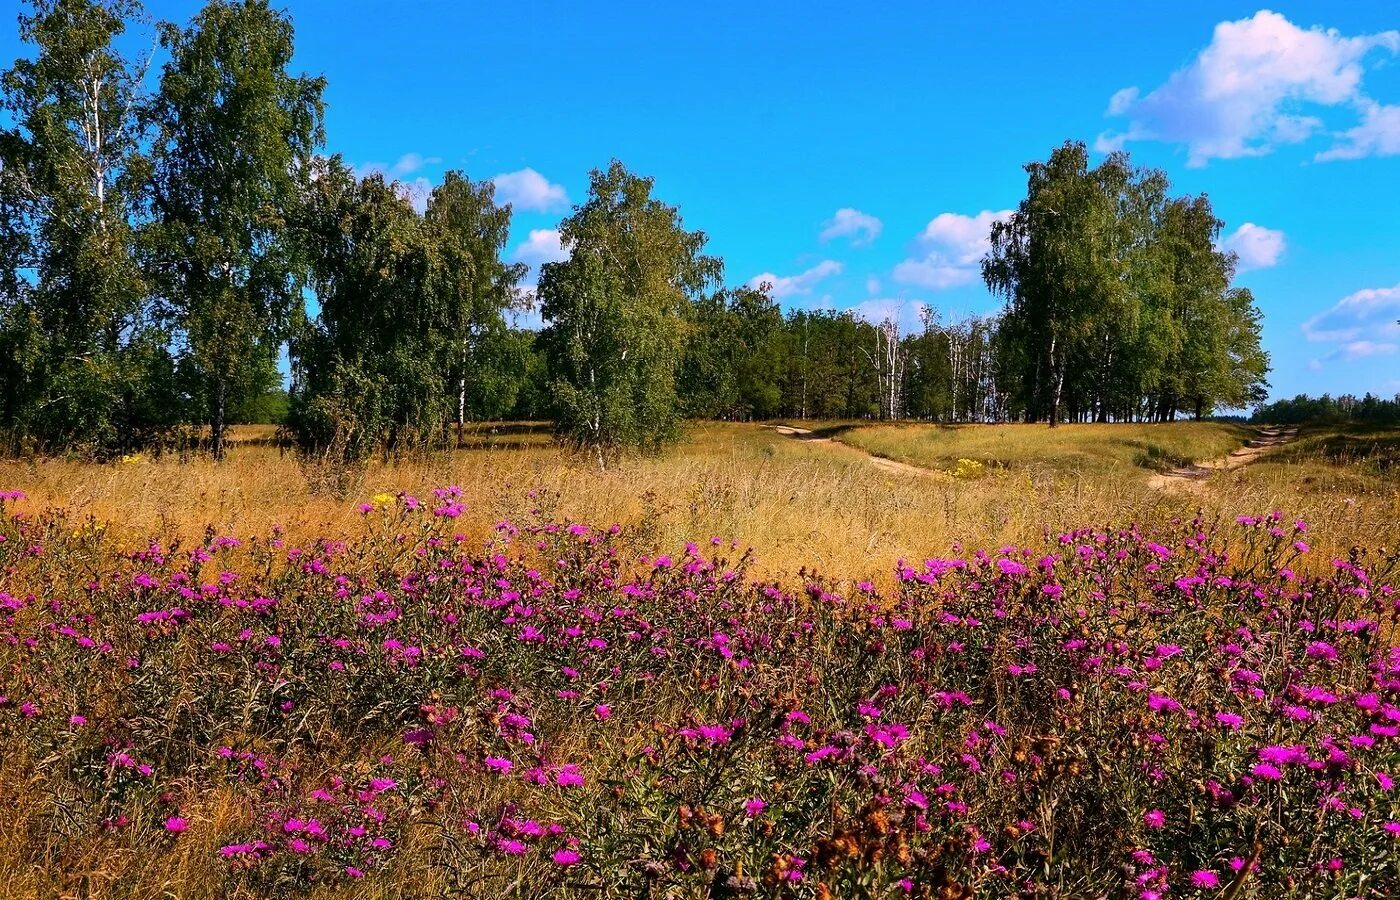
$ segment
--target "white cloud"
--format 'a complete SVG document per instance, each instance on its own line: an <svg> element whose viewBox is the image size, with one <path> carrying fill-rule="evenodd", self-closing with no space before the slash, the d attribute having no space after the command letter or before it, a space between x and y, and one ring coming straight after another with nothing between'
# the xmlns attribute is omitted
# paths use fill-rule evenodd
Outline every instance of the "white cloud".
<svg viewBox="0 0 1400 900"><path fill-rule="evenodd" d="M1351 360L1374 356L1395 354L1400 349L1400 345L1390 342L1377 342L1365 340L1348 343L1340 349L1344 359Z"/></svg>
<svg viewBox="0 0 1400 900"><path fill-rule="evenodd" d="M380 162L370 162L352 167L353 174L358 178L362 179L371 174L378 174L391 181L400 180L404 177L418 171L426 166L441 163L441 157L427 157L415 152L410 152L403 155L391 165Z"/></svg>
<svg viewBox="0 0 1400 900"><path fill-rule="evenodd" d="M881 288L881 283L880 279L872 275L867 277L866 282L866 287L867 293L874 295L879 293Z"/></svg>
<svg viewBox="0 0 1400 900"><path fill-rule="evenodd" d="M923 300L895 298L870 298L850 308L857 316L876 326L889 319L898 323L902 333L908 334L920 330L922 326L922 315L929 306Z"/></svg>
<svg viewBox="0 0 1400 900"><path fill-rule="evenodd" d="M985 210L973 216L945 212L932 219L914 241L916 254L896 265L891 275L896 282L915 285L933 290L943 290L972 283L980 277L979 263L990 248L990 233L993 222L1003 221L1012 214L1011 210L993 211Z"/></svg>
<svg viewBox="0 0 1400 900"><path fill-rule="evenodd" d="M1286 248L1285 234L1280 230L1270 229L1247 222L1221 241L1223 250L1235 252L1238 256L1239 272L1276 266Z"/></svg>
<svg viewBox="0 0 1400 900"><path fill-rule="evenodd" d="M750 279L746 285L755 289L765 282L771 285L769 293L772 298L779 301L797 296L810 294L815 284L828 277L839 274L843 269L842 263L832 260L824 260L816 265L798 274L789 276L778 276L770 272L762 273Z"/></svg>
<svg viewBox="0 0 1400 900"><path fill-rule="evenodd" d="M389 170L389 175L395 179L415 172L427 165L441 163L441 157L425 157L417 153L411 152L401 156Z"/></svg>
<svg viewBox="0 0 1400 900"><path fill-rule="evenodd" d="M1121 148L1128 140L1158 140L1186 144L1189 165L1200 166L1212 160L1264 155L1278 146L1304 141L1324 128L1320 118L1299 111L1306 104L1313 113L1327 107L1354 106L1364 112L1369 101L1361 90L1367 56L1376 50L1400 52L1400 30L1348 37L1333 29L1300 28L1278 13L1263 9L1250 18L1216 24L1211 43L1188 65L1172 74L1165 84L1144 95L1136 87L1121 89L1110 98L1107 114L1129 118L1125 132L1101 134L1096 147L1105 151ZM1366 124L1342 135L1346 142L1318 155L1319 159L1346 158L1384 151L1395 132L1387 116L1367 117Z"/></svg>
<svg viewBox="0 0 1400 900"><path fill-rule="evenodd" d="M1333 306L1303 323L1302 330L1309 341L1320 342L1337 342L1349 344L1371 344L1371 339L1400 337L1400 283L1392 287L1359 290L1343 298Z"/></svg>
<svg viewBox="0 0 1400 900"><path fill-rule="evenodd" d="M1316 155L1319 161L1354 159L1372 155L1383 156L1400 154L1400 105L1384 105L1368 100L1359 105L1362 111L1362 123L1356 127L1343 132L1338 136L1343 140L1332 148Z"/></svg>
<svg viewBox="0 0 1400 900"><path fill-rule="evenodd" d="M565 207L569 201L566 190L560 185L552 183L537 171L528 167L518 171L496 175L491 179L495 186L498 201L510 203L516 211L547 212Z"/></svg>
<svg viewBox="0 0 1400 900"><path fill-rule="evenodd" d="M896 264L891 275L896 282L915 285L933 290L944 290L972 283L977 279L978 271L972 267L947 265L928 259L909 259Z"/></svg>
<svg viewBox="0 0 1400 900"><path fill-rule="evenodd" d="M1366 340L1360 340L1347 343L1321 358L1309 361L1309 368L1314 371L1321 371L1327 363L1338 361L1349 362L1371 357L1395 354L1400 348L1400 344L1389 342L1377 342Z"/></svg>
<svg viewBox="0 0 1400 900"><path fill-rule="evenodd" d="M562 243L560 232L556 229L531 229L526 240L517 246L511 253L511 260L525 262L532 266L538 266L544 263L561 261L569 258L569 251Z"/></svg>
<svg viewBox="0 0 1400 900"><path fill-rule="evenodd" d="M840 237L850 237L852 245L859 246L870 243L878 237L882 230L884 224L876 217L852 208L843 208L837 210L833 217L826 224L819 236L820 240L824 242Z"/></svg>

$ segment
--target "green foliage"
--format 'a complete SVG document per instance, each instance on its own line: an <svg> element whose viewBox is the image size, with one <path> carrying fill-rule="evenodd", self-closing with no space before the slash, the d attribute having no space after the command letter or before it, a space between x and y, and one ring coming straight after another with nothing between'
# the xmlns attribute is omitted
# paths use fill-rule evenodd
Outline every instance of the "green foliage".
<svg viewBox="0 0 1400 900"><path fill-rule="evenodd" d="M3 107L15 126L0 133L0 340L5 361L0 367L0 428L43 448L75 448L99 454L115 454L156 438L180 417L181 404L164 335L151 320L146 278L136 259L134 221L146 166L135 108L139 89L139 69L114 49L113 42L141 9L129 0L37 0L20 20L21 37L36 48L33 59L20 59L3 76Z"/></svg>
<svg viewBox="0 0 1400 900"><path fill-rule="evenodd" d="M1327 393L1315 398L1304 394L1258 407L1253 416L1254 422L1283 425L1329 425L1349 423L1380 425L1400 425L1400 395L1387 400L1368 393L1360 399L1352 395L1334 397Z"/></svg>
<svg viewBox="0 0 1400 900"><path fill-rule="evenodd" d="M243 398L231 408L229 418L230 424L284 424L288 417L290 406L290 397L287 391L278 386Z"/></svg>
<svg viewBox="0 0 1400 900"><path fill-rule="evenodd" d="M993 224L991 252L982 264L985 284L1008 301L1002 324L1003 382L1013 405L1032 420L1133 418L1145 413L1158 420L1172 419L1184 407L1200 417L1219 407L1240 407L1261 398L1269 359L1259 346L1259 313L1248 290L1230 288L1236 259L1215 246L1221 227L1206 196L1168 199L1168 183L1162 172L1133 170L1126 154L1115 153L1092 169L1083 143L1065 143L1044 163L1029 163L1027 196L1007 221Z"/></svg>
<svg viewBox="0 0 1400 900"><path fill-rule="evenodd" d="M491 181L473 182L457 172L449 172L431 195L423 218L441 259L432 286L446 358L447 380L456 393L455 418L460 441L461 430L467 419L497 417L511 408L524 364L523 339L509 332L502 313L518 303L517 286L528 270L524 264L506 265L500 255L508 240L511 208L497 205Z"/></svg>
<svg viewBox="0 0 1400 900"><path fill-rule="evenodd" d="M509 326L506 311L524 303L525 265L502 262L512 217L490 185L450 171L419 210L398 183L356 175L339 157L321 158L323 79L292 74L292 20L262 0L211 0L187 27L158 26L165 60L154 97L143 92L144 65L124 59L113 43L144 16L136 0L32 0L19 31L35 52L2 75L8 127L0 131L0 438L11 450L76 451L108 456L166 442L189 423L206 423L218 458L229 422L283 420L304 449L343 462L415 448L461 443L466 422L504 417L553 418L560 437L600 454L657 449L675 436L680 418L820 418L961 421L1172 419L1182 410L1200 417L1261 401L1269 359L1260 346L1260 314L1249 290L1231 287L1236 259L1216 246L1221 227L1206 196L1173 198L1162 172L1136 169L1118 152L1092 167L1083 144L1067 143L1028 168L1028 194L1010 220L994 226L983 279L1007 304L1000 317L945 323L928 307L915 333L845 311L781 310L764 287L723 288L721 260L705 255L706 235L684 229L679 211L652 197L652 183L616 163L592 174L589 196L560 227L570 258L542 266L538 297L545 328L539 332ZM286 393L277 362L289 353L294 383Z"/></svg>
<svg viewBox="0 0 1400 900"><path fill-rule="evenodd" d="M678 211L651 197L652 180L632 175L615 159L606 171L593 171L589 196L561 226L562 243L570 249L570 259L543 265L539 287L544 319L549 323L542 337L551 369L558 430L568 439L596 451L601 459L613 452L630 449L655 450L675 436L678 416L676 381L692 306L721 274L721 261L701 254L706 241L704 233L684 230Z"/></svg>
<svg viewBox="0 0 1400 900"><path fill-rule="evenodd" d="M233 388L248 361L267 358L286 337L297 315L306 268L297 242L292 240L287 215L298 204L311 169L313 151L322 139L322 79L287 72L294 51L291 19L271 9L265 0L211 0L187 29L162 25L160 42L170 53L150 115L156 129L152 191L153 220L146 237L163 304L191 370L197 375L207 413L214 456L222 456L224 433Z"/></svg>
<svg viewBox="0 0 1400 900"><path fill-rule="evenodd" d="M496 207L491 183L473 183L454 172L430 196L426 213L419 216L398 186L375 174L359 180L338 157L319 163L308 191L302 231L318 313L292 342L297 369L290 423L304 448L360 459L376 450L440 444L448 421L507 414L514 405L529 342L508 330L501 314L515 299L515 288L524 267L503 265L499 257L508 235L510 207Z"/></svg>
<svg viewBox="0 0 1400 900"><path fill-rule="evenodd" d="M783 319L780 310L764 289L743 287L721 291L700 298L691 305L688 337L677 375L677 390L684 415L691 418L732 419L768 418L778 414L782 394L775 377Z"/></svg>

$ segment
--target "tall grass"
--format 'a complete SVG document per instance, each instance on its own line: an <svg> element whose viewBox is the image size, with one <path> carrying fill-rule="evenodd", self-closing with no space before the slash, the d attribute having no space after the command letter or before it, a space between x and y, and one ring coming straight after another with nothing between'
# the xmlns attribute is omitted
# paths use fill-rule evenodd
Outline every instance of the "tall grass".
<svg viewBox="0 0 1400 900"><path fill-rule="evenodd" d="M337 483L247 429L227 463L146 457L108 465L59 460L0 462L0 485L26 492L0 519L0 896L113 897L518 897L1195 896L1388 896L1400 890L1394 720L1400 720L1400 660L1392 655L1399 504L1385 445L1360 447L1356 435L1319 434L1189 492L1151 489L1134 430L952 430L935 438L954 466L892 472L848 446L793 440L755 425L707 425L667 456L628 460L605 472L548 444L543 429L482 430L458 453L370 464ZM1238 445L1239 432L1182 425L1152 428L1158 452L1199 459ZM840 436L921 443L924 430L859 429ZM1079 465L1097 433L1104 459Z"/></svg>
<svg viewBox="0 0 1400 900"><path fill-rule="evenodd" d="M832 428L836 439L882 457L935 469L952 468L960 458L974 459L989 467L1070 475L1104 476L1140 468L1160 470L1226 455L1243 444L1252 431L1242 426L1208 421L1155 424L1126 423L1085 425L1069 424L1052 429L1042 425L1021 424L954 426L895 424Z"/></svg>
<svg viewBox="0 0 1400 900"><path fill-rule="evenodd" d="M450 487L421 497L378 495L360 505L356 523L324 536L154 534L128 545L98 523L12 501L0 524L0 880L5 896L166 897L420 896L605 898L1129 896L1393 896L1400 888L1400 801L1393 789L1400 732L1400 658L1388 645L1396 620L1395 555L1310 562L1318 528L1276 515L1052 532L1025 544L898 565L891 589L802 576L777 585L755 578L737 547L720 540L635 559L612 529L556 521L542 509L476 534L465 521L463 491Z"/></svg>
<svg viewBox="0 0 1400 900"><path fill-rule="evenodd" d="M737 537L756 551L756 571L775 577L813 569L850 583L865 578L888 581L896 561L948 553L954 545L989 546L1023 542L1081 524L1159 521L1204 512L1227 518L1261 509L1279 509L1328 523L1321 552L1343 552L1354 543L1397 543L1396 479L1354 467L1303 461L1258 466L1217 476L1209 490L1191 494L1149 489L1148 470L1133 463L1139 430L1183 457L1206 457L1231 450L1242 438L1232 427L1183 423L1159 426L988 427L937 430L941 456L921 458L936 470L912 474L880 469L855 450L794 440L755 425L697 425L686 442L660 457L628 459L607 471L548 444L546 432L478 434L469 449L414 460L372 461L346 483L343 496L325 488L333 483L267 443L236 446L225 464L171 457L105 465L76 461L0 462L0 484L25 490L36 505L65 507L76 517L92 516L132 542L156 533L200 539L209 527L221 533L257 534L279 525L291 539L344 533L356 526L354 502L380 492L425 494L436 484L461 484L466 505L463 522L480 531L500 520L539 512L546 516L625 525L628 552L657 552L708 536ZM956 478L945 471L966 457L988 460L980 478ZM902 435L902 429L875 427L870 434ZM842 438L855 441L867 432L863 427Z"/></svg>

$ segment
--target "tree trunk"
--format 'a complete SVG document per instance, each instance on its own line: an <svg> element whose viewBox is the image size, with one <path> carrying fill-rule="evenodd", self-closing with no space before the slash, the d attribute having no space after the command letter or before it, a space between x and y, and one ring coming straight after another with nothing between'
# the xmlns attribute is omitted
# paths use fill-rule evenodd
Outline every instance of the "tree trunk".
<svg viewBox="0 0 1400 900"><path fill-rule="evenodd" d="M463 445L465 416L466 390L466 380L463 376L459 381L459 391L456 420L456 448L461 449Z"/></svg>
<svg viewBox="0 0 1400 900"><path fill-rule="evenodd" d="M458 398L456 420L456 445L459 450L463 445L466 410L467 388L467 376L470 346L468 340L464 338L462 342L460 363L461 367L458 380Z"/></svg>
<svg viewBox="0 0 1400 900"><path fill-rule="evenodd" d="M227 381L223 378L216 378L213 394L213 401L210 418L211 436L211 448L213 456L216 461L222 461L225 454L226 406Z"/></svg>

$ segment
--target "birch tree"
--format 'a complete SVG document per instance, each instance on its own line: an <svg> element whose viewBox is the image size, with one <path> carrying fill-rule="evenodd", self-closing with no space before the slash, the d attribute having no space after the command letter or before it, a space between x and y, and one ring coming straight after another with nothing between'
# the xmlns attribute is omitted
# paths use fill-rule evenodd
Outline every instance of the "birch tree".
<svg viewBox="0 0 1400 900"><path fill-rule="evenodd" d="M294 46L292 21L262 0L211 0L187 28L163 25L161 41L170 54L151 113L155 126L152 241L154 266L166 312L181 342L185 360L198 379L215 458L223 458L228 407L238 383L252 365L266 364L288 333L299 312L306 265L288 226L311 170L312 154L323 138L323 79L289 73Z"/></svg>
<svg viewBox="0 0 1400 900"><path fill-rule="evenodd" d="M634 175L615 159L606 170L593 171L588 198L560 225L562 243L570 249L569 259L542 265L538 294L547 326L541 338L549 360L556 403L556 427L562 437L595 453L602 466L610 454L627 449L655 450L674 437L679 417L675 375L684 347L684 329L688 308L721 279L722 265L718 259L704 255L705 234L685 229L678 210L652 197L652 180Z"/></svg>
<svg viewBox="0 0 1400 900"><path fill-rule="evenodd" d="M113 452L141 441L160 420L178 415L178 402L167 389L152 420L143 396L171 384L169 359L147 313L147 285L135 254L135 218L147 168L138 113L144 62L126 59L113 44L142 13L135 0L35 0L19 19L20 37L35 48L34 58L18 60L3 76L3 107L14 126L0 132L0 203L4 208L3 238L6 260L0 321L8 363L4 369L5 423L47 445Z"/></svg>

